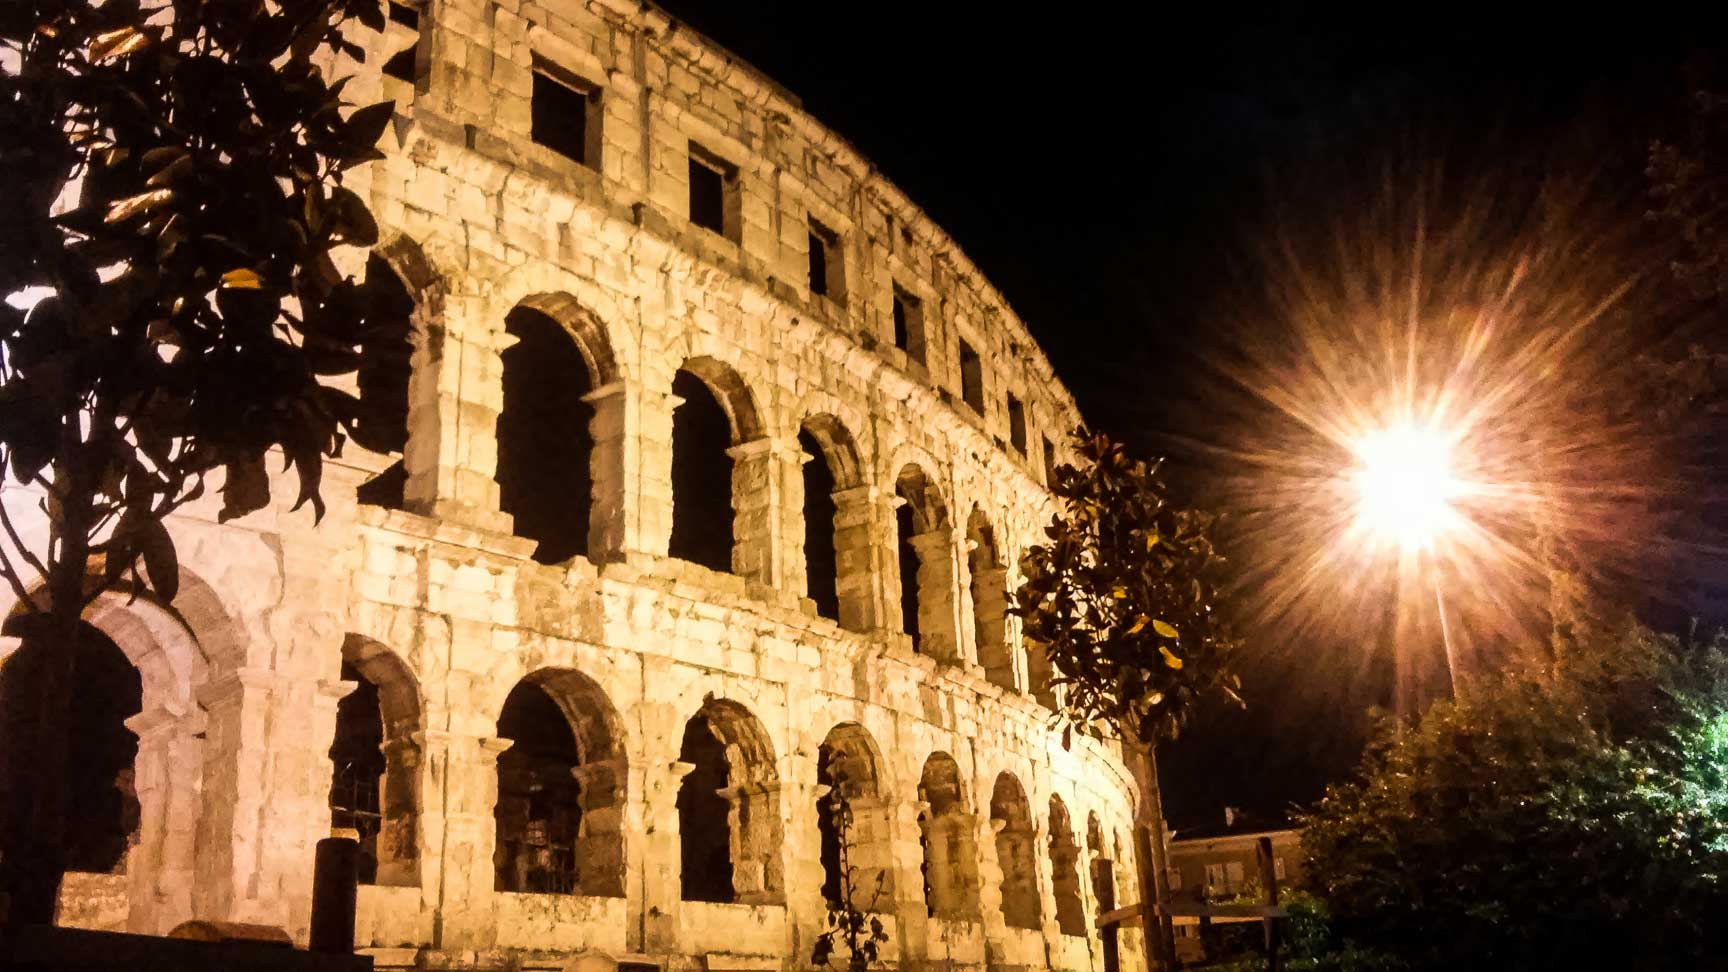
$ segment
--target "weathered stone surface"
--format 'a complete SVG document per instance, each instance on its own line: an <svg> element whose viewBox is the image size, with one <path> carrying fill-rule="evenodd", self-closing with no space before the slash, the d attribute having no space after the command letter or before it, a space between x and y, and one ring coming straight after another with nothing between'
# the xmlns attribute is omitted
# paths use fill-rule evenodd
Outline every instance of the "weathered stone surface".
<svg viewBox="0 0 1728 972"><path fill-rule="evenodd" d="M278 924L305 940L315 840L330 831L332 775L373 794L343 811L375 832L376 883L361 887L358 936L383 967L559 969L585 950L672 969L802 969L825 917L817 760L831 738L871 784L859 798L855 862L881 884L889 963L908 968L1103 968L1095 895L1072 831L1052 848L1046 807L1101 824L1092 857L1114 861L1118 905L1132 902L1133 785L1115 744L1051 732L1047 670L1004 611L1020 556L1050 514L1044 447L1078 423L1074 406L1022 324L944 232L784 91L651 6L619 1L446 0L420 8L418 41L404 24L354 38L379 53L418 47L412 80L381 77L376 53L346 91L357 101L394 97L400 115L383 140L388 159L355 175L385 230L380 249L416 303L419 334L402 456L348 455L325 476L330 512L320 527L285 504L221 526L209 501L171 523L185 575L174 610L104 599L91 616L144 675L144 712L134 718L140 824L124 878L70 881L66 918L161 932L188 918ZM545 418L588 439L586 554L546 565L500 505L498 419L504 407L506 316L524 306L552 318L581 350L584 414ZM725 413L727 474L706 483L729 500L733 574L672 559L674 377L682 368L704 381ZM697 766L680 748L693 721L725 755L712 786L727 833L731 902L682 901L682 813ZM535 70L586 84L595 158L568 159L531 138ZM533 685L562 716L561 741L506 735L505 704L519 683ZM690 153L725 167L726 223L720 234L691 223ZM819 617L809 598L805 532L833 530L838 618ZM332 742L355 731L356 699L375 697L380 757L363 771L331 765ZM804 522L804 469L820 461L832 476L833 523ZM399 510L356 503L354 489L399 460L405 484ZM810 293L811 219L834 237L828 295ZM917 298L922 347L896 349L895 289ZM963 404L959 341L982 360L982 409ZM507 841L500 841L500 768L525 775ZM534 807L535 781L575 780L577 806ZM1008 395L1023 403L1032 454L1009 451ZM919 654L904 630L900 563L912 569ZM1137 932L1122 933L1121 969L1143 969ZM19 518L34 516L34 498L7 494Z"/></svg>

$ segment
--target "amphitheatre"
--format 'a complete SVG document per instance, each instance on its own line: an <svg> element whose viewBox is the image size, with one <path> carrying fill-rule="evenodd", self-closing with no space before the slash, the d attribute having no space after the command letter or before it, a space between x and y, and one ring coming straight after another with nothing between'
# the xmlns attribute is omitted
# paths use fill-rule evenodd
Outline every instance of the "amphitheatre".
<svg viewBox="0 0 1728 972"><path fill-rule="evenodd" d="M183 580L173 606L112 595L91 609L88 670L108 673L76 711L119 758L90 760L62 923L160 934L191 918L270 924L307 939L314 844L336 828L360 835L359 945L381 968L558 969L586 951L638 969L805 969L834 891L842 839L889 937L881 959L890 969L1141 970L1140 932L1097 928L1099 914L1136 900L1136 785L1117 742L1077 734L1064 746L1046 664L1007 610L1021 551L1040 540L1054 505L1045 485L1080 415L1025 326L944 231L788 92L652 6L625 0L437 0L393 5L385 32L355 31L368 59L334 64L351 102L396 101L381 160L349 179L381 224L382 242L356 271L390 272L418 334L394 452L349 451L325 472L323 523L285 503L224 525L207 502L172 519ZM0 689L26 692L32 639L15 624L1 648ZM843 786L855 823L841 834L818 808L832 784Z"/></svg>

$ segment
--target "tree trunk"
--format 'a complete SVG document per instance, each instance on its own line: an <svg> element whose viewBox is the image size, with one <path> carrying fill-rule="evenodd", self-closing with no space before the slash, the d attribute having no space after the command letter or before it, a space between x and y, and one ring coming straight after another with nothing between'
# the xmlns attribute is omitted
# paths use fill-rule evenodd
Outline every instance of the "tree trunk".
<svg viewBox="0 0 1728 972"><path fill-rule="evenodd" d="M1142 908L1142 926L1149 965L1152 969L1169 971L1177 968L1171 922L1160 910L1169 900L1167 849L1165 841L1165 827L1155 753L1151 744L1129 738L1129 747L1139 759L1141 771L1138 775L1142 784L1141 818L1137 828L1142 838L1136 856L1139 864Z"/></svg>
<svg viewBox="0 0 1728 972"><path fill-rule="evenodd" d="M68 715L75 679L89 549L88 526L92 518L93 499L73 461L56 464L56 481L67 485L58 519L52 523L46 611L37 617L34 633L42 642L33 649L41 654L35 700L34 737L28 747L14 748L17 763L11 767L11 785L28 784L29 797L12 805L24 809L20 818L8 821L4 845L0 847L0 900L6 925L53 924L64 870L69 791L65 775L70 747Z"/></svg>

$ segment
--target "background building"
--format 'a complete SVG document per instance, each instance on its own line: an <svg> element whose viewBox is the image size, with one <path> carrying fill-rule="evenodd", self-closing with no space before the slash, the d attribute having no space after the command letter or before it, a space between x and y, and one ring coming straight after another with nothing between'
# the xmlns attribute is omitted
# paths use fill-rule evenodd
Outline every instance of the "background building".
<svg viewBox="0 0 1728 972"><path fill-rule="evenodd" d="M93 606L83 671L105 673L76 713L95 758L76 764L82 873L68 876L64 921L161 933L191 917L277 924L306 939L314 842L336 826L362 835L360 936L381 967L555 968L586 948L680 969L802 968L823 922L844 838L891 933L884 958L903 967L1141 969L1137 929L1105 942L1092 927L1101 902L1132 903L1134 786L1115 743L1052 733L1048 670L1005 612L1019 557L1053 510L1043 484L1078 413L1023 325L949 238L789 94L652 7L625 1L437 0L392 6L387 30L352 34L371 53L344 94L357 103L395 99L386 158L350 181L375 212L385 236L363 271L393 275L419 332L393 453L352 452L326 472L324 523L279 506L224 525L208 503L172 520L183 577L172 607L115 594ZM33 653L50 650L17 621L7 629L0 692L28 692ZM817 806L830 784L846 787L858 824L845 836L825 827ZM28 517L37 498L10 490L4 500Z"/></svg>
<svg viewBox="0 0 1728 972"><path fill-rule="evenodd" d="M1234 808L1226 808L1222 827L1171 831L1168 847L1168 882L1173 902L1179 905L1228 902L1261 903L1264 891L1257 848L1262 837L1271 839L1274 875L1281 892L1300 883L1302 862L1300 830L1243 815ZM1177 958L1184 962L1201 962L1208 953L1197 918L1177 918L1175 928ZM1258 927L1260 919L1212 919L1214 925L1248 922Z"/></svg>

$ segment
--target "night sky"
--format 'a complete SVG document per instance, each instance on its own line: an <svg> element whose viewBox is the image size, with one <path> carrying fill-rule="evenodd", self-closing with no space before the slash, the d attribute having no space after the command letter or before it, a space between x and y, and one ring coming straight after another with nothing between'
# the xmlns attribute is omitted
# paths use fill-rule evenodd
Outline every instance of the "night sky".
<svg viewBox="0 0 1728 972"><path fill-rule="evenodd" d="M1075 394L1088 421L1149 454L1168 455L1174 481L1189 500L1205 505L1215 471L1207 454L1225 432L1206 423L1216 392L1220 307L1254 285L1251 252L1256 231L1275 208L1323 221L1329 208L1352 206L1354 187L1308 176L1335 158L1421 152L1461 168L1501 166L1575 132L1605 168L1635 185L1649 140L1675 124L1684 103L1686 66L1713 63L1704 41L1728 37L1724 24L1644 6L1561 6L1380 5L1357 8L1336 4L1062 5L1029 7L887 0L866 4L814 4L804 0L664 0L663 6L800 96L808 112L847 138L951 234L1010 300ZM1386 700L1370 689L1341 710L1336 699L1289 689L1318 672L1249 663L1246 711L1210 711L1163 757L1167 807L1175 824L1212 823L1226 803L1270 815L1311 798L1356 762L1366 721L1351 713ZM1275 632L1255 631L1249 649L1264 651Z"/></svg>

